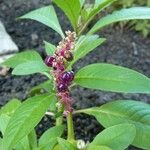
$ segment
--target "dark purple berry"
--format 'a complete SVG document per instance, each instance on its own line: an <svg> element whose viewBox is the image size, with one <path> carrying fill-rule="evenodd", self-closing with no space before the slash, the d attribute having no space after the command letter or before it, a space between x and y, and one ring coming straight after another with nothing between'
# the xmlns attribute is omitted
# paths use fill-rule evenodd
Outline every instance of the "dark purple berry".
<svg viewBox="0 0 150 150"><path fill-rule="evenodd" d="M68 90L68 86L66 84L62 83L60 84L59 84L57 88L58 92L66 92Z"/></svg>
<svg viewBox="0 0 150 150"><path fill-rule="evenodd" d="M72 71L67 72L70 74L71 80L70 78L71 82L74 78L74 72Z"/></svg>
<svg viewBox="0 0 150 150"><path fill-rule="evenodd" d="M71 71L67 72L65 72L63 73L61 78L63 82L68 83L69 83L73 80L74 76L74 73Z"/></svg>
<svg viewBox="0 0 150 150"><path fill-rule="evenodd" d="M47 56L45 60L45 64L49 67L52 67L53 63L53 62L55 59L55 58L51 56Z"/></svg>

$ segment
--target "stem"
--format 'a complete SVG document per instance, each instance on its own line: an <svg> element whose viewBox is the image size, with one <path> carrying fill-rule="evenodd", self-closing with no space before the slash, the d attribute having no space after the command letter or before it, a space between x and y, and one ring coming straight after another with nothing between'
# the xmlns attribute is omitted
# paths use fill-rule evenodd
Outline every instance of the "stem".
<svg viewBox="0 0 150 150"><path fill-rule="evenodd" d="M92 18L88 18L90 19L86 21L88 22L86 22L78 33L77 35L79 36L85 31L87 27L95 16L90 17Z"/></svg>
<svg viewBox="0 0 150 150"><path fill-rule="evenodd" d="M73 112L74 116L76 114L83 113L85 113L83 112L87 109L83 109L81 110L77 110Z"/></svg>
<svg viewBox="0 0 150 150"><path fill-rule="evenodd" d="M62 115L56 118L56 126L58 126L62 124L63 122L63 116ZM57 109L58 114L59 113L62 112L62 106L58 106Z"/></svg>
<svg viewBox="0 0 150 150"><path fill-rule="evenodd" d="M85 23L85 24L82 28L78 33L77 36L79 37L85 30L90 22L89 22Z"/></svg>
<svg viewBox="0 0 150 150"><path fill-rule="evenodd" d="M92 15L89 19L88 17L87 22L85 22L85 23L81 29L78 33L77 35L79 36L85 31L87 27L91 22L94 18L96 14Z"/></svg>
<svg viewBox="0 0 150 150"><path fill-rule="evenodd" d="M67 138L69 141L72 140L70 141L74 140L75 136L74 138L74 129L73 124L72 113L70 112L67 117L67 124L68 132L68 136Z"/></svg>

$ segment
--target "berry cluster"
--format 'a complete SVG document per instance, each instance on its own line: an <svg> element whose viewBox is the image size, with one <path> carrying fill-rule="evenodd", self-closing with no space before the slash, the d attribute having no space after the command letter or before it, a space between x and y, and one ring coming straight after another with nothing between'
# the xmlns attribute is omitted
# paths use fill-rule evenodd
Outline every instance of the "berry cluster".
<svg viewBox="0 0 150 150"><path fill-rule="evenodd" d="M53 73L54 81L55 81L54 83L57 91L57 95L61 103L64 106L65 110L64 112L66 116L69 112L73 111L71 106L72 100L70 96L69 87L74 78L74 72L72 71L65 71L67 67L68 63L69 62L73 60L73 55L72 51L73 51L75 45L76 35L74 32L67 31L66 34L67 35L66 38L61 41L57 47L54 55L52 56L47 56L45 60L45 64L48 66L53 68L52 75Z"/></svg>

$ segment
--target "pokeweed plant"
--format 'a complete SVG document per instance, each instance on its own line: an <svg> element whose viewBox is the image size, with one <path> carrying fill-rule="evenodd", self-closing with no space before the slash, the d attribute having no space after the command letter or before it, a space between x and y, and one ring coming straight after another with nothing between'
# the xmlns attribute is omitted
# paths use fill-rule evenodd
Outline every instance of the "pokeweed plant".
<svg viewBox="0 0 150 150"><path fill-rule="evenodd" d="M133 145L142 149L150 149L150 105L132 100L119 100L105 104L100 107L89 108L81 110L74 110L72 107L72 98L70 94L71 88L77 85L88 88L114 92L133 93L150 93L150 79L138 72L127 68L111 64L103 63L92 64L82 68L75 73L72 70L73 65L81 58L102 44L106 39L100 37L95 33L104 27L112 23L126 20L141 19L150 19L150 8L142 7L137 7L119 10L101 18L96 23L92 28L88 30L88 26L97 14L118 0L95 0L93 4L87 5L86 0L52 0L56 5L62 9L70 21L74 31L69 31L63 32L54 9L52 5L41 8L31 12L19 18L22 19L30 19L38 21L46 25L59 33L62 39L57 46L45 41L45 47L47 56L44 62L40 55L35 51L31 51L31 50L20 53L8 59L2 65L13 68L12 75L27 75L35 73L40 73L47 76L48 80L45 82L32 89L30 93L30 97L22 103L16 99L11 100L11 101L0 109L0 130L2 134L0 141L0 149L4 150L74 150L82 149L83 150L125 150L129 145ZM73 122L72 118L73 114L77 114L79 113L85 113L89 115L93 115L99 123L103 125L106 129L97 135L91 143L85 144L80 140L75 139ZM49 129L37 140L34 128L39 122L45 114L50 115L56 119L56 126ZM67 121L67 139L63 139L62 136L64 129L63 117L66 117Z"/></svg>

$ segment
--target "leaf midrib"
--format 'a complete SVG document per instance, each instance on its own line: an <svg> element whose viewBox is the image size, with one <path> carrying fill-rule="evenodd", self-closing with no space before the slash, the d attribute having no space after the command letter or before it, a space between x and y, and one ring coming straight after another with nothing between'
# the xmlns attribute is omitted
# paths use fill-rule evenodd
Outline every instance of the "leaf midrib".
<svg viewBox="0 0 150 150"><path fill-rule="evenodd" d="M92 80L90 79L99 80L107 81L116 82L120 82L127 83L131 85L132 85L129 81L123 80L119 79L121 80L112 79L108 78L96 77L86 77L88 76L84 77L85 76L79 77L77 75L75 79L78 80ZM145 86L145 84L137 84L140 85ZM149 85L149 84L148 83L148 85Z"/></svg>
<svg viewBox="0 0 150 150"><path fill-rule="evenodd" d="M111 115L115 116L116 117L120 117L128 120L132 122L139 123L144 125L150 126L150 125L145 123L145 124L143 122L139 122L135 120L133 120L130 118L127 117L129 116L124 115L121 113L112 112L100 110L94 110L91 109L90 108L90 112L94 112L99 113L99 112L110 116ZM89 115L90 113L88 113L89 111L88 109L87 112ZM86 111L85 110L85 112L86 112Z"/></svg>

